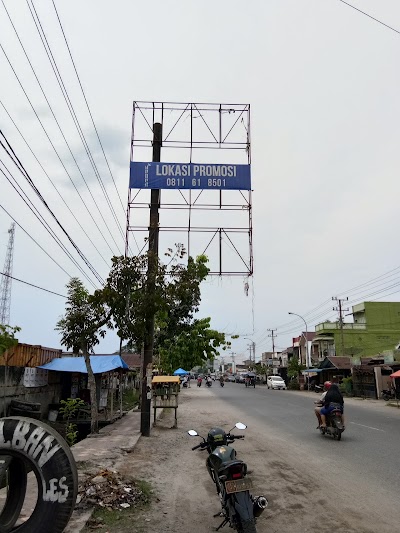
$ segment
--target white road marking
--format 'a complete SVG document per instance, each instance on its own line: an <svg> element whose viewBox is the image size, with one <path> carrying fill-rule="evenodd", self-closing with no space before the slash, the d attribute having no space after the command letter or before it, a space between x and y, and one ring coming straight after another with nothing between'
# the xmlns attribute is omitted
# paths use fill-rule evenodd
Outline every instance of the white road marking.
<svg viewBox="0 0 400 533"><path fill-rule="evenodd" d="M349 422L352 424L364 427L370 429L378 431L385 432L385 430L380 429L365 425L356 423L354 422Z"/></svg>

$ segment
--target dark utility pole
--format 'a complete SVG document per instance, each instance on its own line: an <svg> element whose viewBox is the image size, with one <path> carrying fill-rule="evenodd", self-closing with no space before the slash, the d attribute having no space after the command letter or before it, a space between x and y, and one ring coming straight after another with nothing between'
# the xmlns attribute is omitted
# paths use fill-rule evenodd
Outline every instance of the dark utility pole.
<svg viewBox="0 0 400 533"><path fill-rule="evenodd" d="M276 335L274 335L274 332L277 331L275 327L275 329L267 329L272 333L267 336L272 338L272 355L274 359L275 349L275 345L274 340L276 337Z"/></svg>
<svg viewBox="0 0 400 533"><path fill-rule="evenodd" d="M348 297L341 299L336 297L332 297L332 300L338 302L338 307L334 307L333 310L339 312L339 325L341 333L341 355L344 356L345 354L344 342L343 321L343 312L349 310L348 308L344 310L342 306L343 302L348 301Z"/></svg>
<svg viewBox="0 0 400 533"><path fill-rule="evenodd" d="M144 349L142 365L142 384L141 407L141 434L144 436L150 436L151 404L151 384L148 380L147 375L148 367L150 370L153 360L154 338L154 309L153 302L155 294L158 256L159 236L159 219L160 189L151 189L149 239L147 280L147 285L146 289L149 303L149 309L146 318L146 332L144 344ZM153 123L153 162L160 162L162 139L162 124L158 123Z"/></svg>

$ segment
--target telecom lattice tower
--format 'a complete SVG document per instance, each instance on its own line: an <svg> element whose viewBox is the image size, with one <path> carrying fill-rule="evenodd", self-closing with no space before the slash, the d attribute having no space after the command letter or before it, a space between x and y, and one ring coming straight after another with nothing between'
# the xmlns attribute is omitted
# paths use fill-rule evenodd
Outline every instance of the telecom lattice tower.
<svg viewBox="0 0 400 533"><path fill-rule="evenodd" d="M5 262L0 284L0 324L9 325L10 317L11 298L12 274L14 244L15 228L15 223L13 223L8 231L9 237Z"/></svg>

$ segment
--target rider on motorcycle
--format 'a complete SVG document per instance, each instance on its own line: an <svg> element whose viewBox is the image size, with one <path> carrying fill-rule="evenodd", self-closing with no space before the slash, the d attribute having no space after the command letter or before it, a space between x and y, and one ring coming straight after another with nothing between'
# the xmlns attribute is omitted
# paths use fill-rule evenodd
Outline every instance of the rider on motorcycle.
<svg viewBox="0 0 400 533"><path fill-rule="evenodd" d="M321 415L320 413L322 408L324 404L326 395L332 384L329 380L324 383L324 391L319 399L320 400L313 402L316 404L315 411L318 421L318 430L322 423Z"/></svg>
<svg viewBox="0 0 400 533"><path fill-rule="evenodd" d="M321 420L322 420L320 427L326 427L326 415L328 415L339 406L342 414L342 423L344 429L344 415L343 417L344 402L343 397L341 393L337 384L331 384L331 385L324 399L324 405L320 411Z"/></svg>
<svg viewBox="0 0 400 533"><path fill-rule="evenodd" d="M219 379L220 383L223 383L224 382L224 378L222 374Z"/></svg>

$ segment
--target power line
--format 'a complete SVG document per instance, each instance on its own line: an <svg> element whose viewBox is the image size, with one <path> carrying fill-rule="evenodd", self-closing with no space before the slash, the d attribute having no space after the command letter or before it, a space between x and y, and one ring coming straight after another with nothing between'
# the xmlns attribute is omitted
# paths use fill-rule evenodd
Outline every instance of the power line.
<svg viewBox="0 0 400 533"><path fill-rule="evenodd" d="M28 285L35 288L61 297L66 299L68 297L66 296L47 289L41 287L25 281L14 277L10 275L0 272L0 274L6 277L10 278L15 281Z"/></svg>
<svg viewBox="0 0 400 533"><path fill-rule="evenodd" d="M105 239L104 234L101 230L98 225L72 178L53 143L27 93L14 68L2 44L0 42L0 47L3 52L14 74L32 109L44 132L58 159L63 167L75 190L80 198L88 213L102 237L102 238L109 248L112 254L115 255L107 240ZM55 116L49 103L48 104L50 109L67 146L75 162L76 160L72 153L71 149L59 124ZM110 231L105 221L105 223L109 233ZM79 170L80 169L77 163L76 164ZM90 194L92 193L88 187ZM111 234L113 240L115 241ZM115 243L118 248L117 244Z"/></svg>
<svg viewBox="0 0 400 533"><path fill-rule="evenodd" d="M34 243L55 263L67 276L71 278L72 277L55 259L32 237L29 232L26 231L15 219L7 210L4 206L0 204L0 207L14 222Z"/></svg>
<svg viewBox="0 0 400 533"><path fill-rule="evenodd" d="M77 223L84 234L96 250L105 263L109 268L109 264L99 250L82 225L78 219L68 205L63 196L58 189L54 182L46 171L24 136L18 127L16 123L5 106L0 99L0 104L3 108L16 129L37 162L55 190L62 201Z"/></svg>
<svg viewBox="0 0 400 533"><path fill-rule="evenodd" d="M0 172L3 174L10 184L35 216L43 226L50 235L56 242L63 251L69 258L87 280L91 283L94 288L96 288L96 286L90 278L71 254L40 213L23 190L18 190L18 184L14 177L9 170L5 164L0 160L0 162L8 172L9 176L0 168ZM12 183L11 179L14 180L15 184Z"/></svg>
<svg viewBox="0 0 400 533"><path fill-rule="evenodd" d="M91 119L95 132L105 160L106 164L114 185L115 190L117 194L122 208L125 216L126 211L122 201L121 197L117 188L115 180L107 157L96 126L84 89L79 76L75 62L73 58L71 50L69 46L67 38L56 7L54 0L52 0L53 5L60 27L71 61L79 84L83 97ZM133 235L134 240L136 245L139 251L139 247L135 236Z"/></svg>
<svg viewBox="0 0 400 533"><path fill-rule="evenodd" d="M360 288L372 285L371 289L373 290L373 286L379 287L383 285L383 283L375 283L378 281L387 278L392 278L397 274L400 269L400 266L395 268L370 280L345 291L338 291L338 294L342 294L345 292L350 294ZM349 303L350 304L366 299L381 293L384 293L400 284L400 283L395 283L373 292L367 293L360 291L361 295L357 298L353 298ZM322 307L327 303L331 302L330 298L310 311L304 314L308 321L313 321L327 314L331 310L330 307L315 315L313 313ZM300 321L291 321L278 326L277 326L279 330L285 327L285 331L280 331L280 336L295 331L300 325ZM258 343L263 343L260 345L266 345L265 341L268 336L267 331L269 330L263 330L258 337ZM387 295L388 296L400 291L394 291ZM399 279L395 277L392 281ZM388 283L389 281L384 282Z"/></svg>
<svg viewBox="0 0 400 533"><path fill-rule="evenodd" d="M375 21L389 29L399 34L400 34L400 31L392 27L378 19L372 16L358 8L351 4L343 0L339 0L339 2L340 2L370 18Z"/></svg>
<svg viewBox="0 0 400 533"><path fill-rule="evenodd" d="M46 54L51 66L70 113L87 155L97 179L99 183L108 205L123 239L126 240L120 223L117 217L106 189L102 180L89 146L79 121L65 85L56 61L53 54L34 4L31 0L32 7L36 16L36 20L28 1L26 0L29 9Z"/></svg>
<svg viewBox="0 0 400 533"><path fill-rule="evenodd" d="M5 141L9 149L12 153L12 156L0 139L0 144L9 156L15 165L21 173L27 180L45 207L70 242L73 247L89 269L90 269L92 273L101 284L104 284L104 281L70 236L51 209L40 192L35 185L33 181L28 173L15 153L15 152L2 131L0 129L0 134Z"/></svg>

